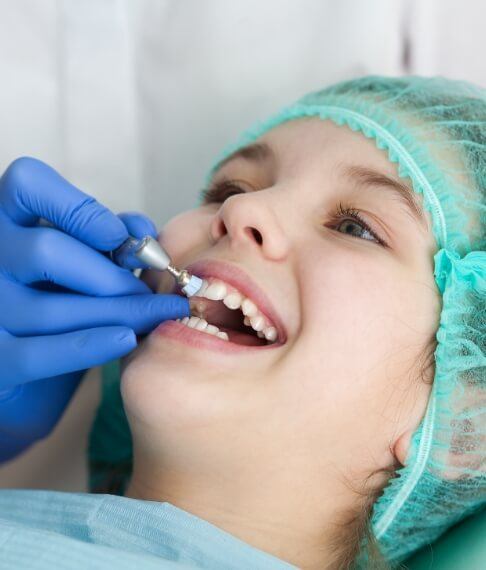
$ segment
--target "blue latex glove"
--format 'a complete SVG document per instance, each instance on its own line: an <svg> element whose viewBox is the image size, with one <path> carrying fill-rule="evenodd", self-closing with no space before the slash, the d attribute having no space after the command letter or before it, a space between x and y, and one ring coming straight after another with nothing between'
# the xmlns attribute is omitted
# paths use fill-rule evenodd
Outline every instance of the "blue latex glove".
<svg viewBox="0 0 486 570"><path fill-rule="evenodd" d="M93 198L74 187L46 164L31 158L20 158L12 163L0 179L0 462L14 457L33 442L49 434L58 421L87 369L120 357L133 350L137 343L136 335L147 334L163 321L191 315L188 299L178 295L153 294L148 286L126 269L118 267L103 252L115 249L131 234L138 238L148 234L157 237L155 226L146 216L127 213L117 217ZM39 217L48 221L56 227L38 226Z"/></svg>

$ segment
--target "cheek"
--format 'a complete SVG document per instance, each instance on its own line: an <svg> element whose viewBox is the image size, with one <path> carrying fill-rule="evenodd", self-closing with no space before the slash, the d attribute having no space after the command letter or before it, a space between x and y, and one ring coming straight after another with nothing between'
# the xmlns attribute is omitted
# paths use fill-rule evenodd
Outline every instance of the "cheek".
<svg viewBox="0 0 486 570"><path fill-rule="evenodd" d="M167 222L160 232L158 237L159 241L170 254L175 261L188 254L187 252L201 245L208 234L208 216L203 213L201 208L197 208L180 214Z"/></svg>
<svg viewBox="0 0 486 570"><path fill-rule="evenodd" d="M384 347L403 344L413 339L418 340L427 338L437 328L440 309L440 298L436 290L432 276L425 270L419 273L392 260L387 260L380 256L352 255L345 254L327 260L326 267L315 267L314 274L304 280L304 284L319 283L320 287L317 295L309 287L301 293L305 301L304 316L313 334L326 340L341 339L343 345L357 348L379 343Z"/></svg>
<svg viewBox="0 0 486 570"><path fill-rule="evenodd" d="M425 272L423 279L395 263L341 251L338 257L327 255L325 267L313 267L312 263L302 264L301 316L300 331L294 346L286 360L285 375L279 385L279 396L294 433L304 433L309 445L322 446L337 457L352 450L352 455L343 459L352 462L374 441L379 453L384 442L393 435L398 417L408 418L415 407L427 402L427 393L418 399L413 379L416 372L414 366L423 347L436 329L436 297ZM313 283L320 283L318 292L313 288ZM349 443L345 449L340 442L344 440Z"/></svg>
<svg viewBox="0 0 486 570"><path fill-rule="evenodd" d="M391 312L398 293L389 271L379 268L380 261L361 258L344 253L343 255L328 257L325 264L314 268L313 274L304 279L302 298L304 299L303 318L311 336L324 342L323 344L339 342L343 348L359 347L371 334L375 335L381 328L378 321ZM314 292L308 284L319 283L319 290ZM345 349L341 354L346 354Z"/></svg>
<svg viewBox="0 0 486 570"><path fill-rule="evenodd" d="M438 297L434 290L433 279L425 271L422 279L409 269L383 258L341 251L338 255L327 255L325 265L319 266L309 263L302 267L302 292L301 331L297 341L295 354L301 362L306 362L307 387L317 402L321 399L350 404L364 395L378 398L387 377L394 377L398 381L405 376L427 342L437 329L439 312ZM319 283L319 290L315 292L314 283Z"/></svg>

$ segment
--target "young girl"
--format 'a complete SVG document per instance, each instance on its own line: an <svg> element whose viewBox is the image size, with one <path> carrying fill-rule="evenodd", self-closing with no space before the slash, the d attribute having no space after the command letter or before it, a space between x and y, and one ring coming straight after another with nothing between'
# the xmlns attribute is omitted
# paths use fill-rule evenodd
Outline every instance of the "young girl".
<svg viewBox="0 0 486 570"><path fill-rule="evenodd" d="M186 324L167 321L132 353L124 364L121 388L134 442L133 473L125 496L173 503L256 547L303 568L340 568L354 559L373 506L373 529L387 559L396 562L439 535L453 522L484 502L484 417L475 413L484 397L484 178L486 170L484 93L465 84L438 79L365 77L311 94L268 121L254 127L223 153L210 175L200 206L171 220L160 234L161 243L172 251L178 266L194 266L194 272L213 284L213 300L200 313L193 299L193 319ZM154 273L146 277L155 292L172 291L171 276ZM240 321L256 305L255 328L266 326L268 341ZM228 329L229 341L209 334L205 322ZM232 336L231 328L246 329L248 338Z"/></svg>
<svg viewBox="0 0 486 570"><path fill-rule="evenodd" d="M355 564L368 569L397 563L485 504L485 271L486 96L478 87L443 79L364 77L309 94L267 121L254 126L222 154L211 171L199 206L172 219L158 235L178 266L186 267L208 283L191 303L193 318L162 323L122 362L120 389L131 435L127 431L117 393L118 379L107 389L90 442L94 491L125 494L104 503L105 517L117 529L117 509L151 505L150 517L163 508L167 536L156 535L161 523L143 519L141 510L126 520L139 522L123 536L124 548L134 550L135 539L152 553L155 540L171 543L161 557L213 568L272 568L341 569ZM144 279L156 293L174 291L170 276L146 271Z"/></svg>

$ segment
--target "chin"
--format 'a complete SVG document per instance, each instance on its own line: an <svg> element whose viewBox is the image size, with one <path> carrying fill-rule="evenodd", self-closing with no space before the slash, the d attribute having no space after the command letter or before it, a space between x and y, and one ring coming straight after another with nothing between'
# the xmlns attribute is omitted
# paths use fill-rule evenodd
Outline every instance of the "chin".
<svg viewBox="0 0 486 570"><path fill-rule="evenodd" d="M213 379L211 390L210 383L210 375L204 367L198 366L179 351L175 354L169 347L162 351L154 351L142 345L121 361L121 392L126 412L131 419L130 424L134 421L150 426L150 430L166 424L169 430L176 426L187 427L194 418L199 418L211 408L211 399L216 395L212 392L217 384Z"/></svg>
<svg viewBox="0 0 486 570"><path fill-rule="evenodd" d="M148 342L143 344L122 360L121 391L125 409L132 428L137 424L144 432L151 433L179 430L193 429L233 418L245 410L245 415L261 398L262 385L257 374L250 374L246 368L238 372L233 365L232 381L228 381L228 371L218 365L213 354L194 355L189 348L157 343L155 348ZM240 394L248 392L248 385L255 382L255 388L251 399L242 399ZM211 363L200 361L209 359L213 359Z"/></svg>
<svg viewBox="0 0 486 570"><path fill-rule="evenodd" d="M125 410L127 414L131 419L130 424L134 421L156 427L162 417L166 419L171 409L180 408L184 390L181 381L185 374L180 370L174 370L172 366L164 366L148 355L131 355L123 359L121 370L121 392Z"/></svg>

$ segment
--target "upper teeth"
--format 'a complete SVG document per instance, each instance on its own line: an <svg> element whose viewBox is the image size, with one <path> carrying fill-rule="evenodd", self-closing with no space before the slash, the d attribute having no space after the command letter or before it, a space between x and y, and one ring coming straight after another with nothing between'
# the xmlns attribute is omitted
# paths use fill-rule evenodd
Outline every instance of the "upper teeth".
<svg viewBox="0 0 486 570"><path fill-rule="evenodd" d="M191 308L202 317L205 308L204 303L201 298L206 298L212 300L222 300L225 305L229 308L235 310L240 308L245 316L244 324L252 327L260 338L264 338L271 342L277 340L277 330L267 318L261 313L256 305L249 298L245 298L239 291L220 280L203 280L203 284L196 297L191 298ZM200 323L197 330L203 330L219 336L227 333L220 333L212 332L206 327L205 329ZM194 321L191 327L191 319L198 317L192 317L187 321L187 325L194 329L198 324ZM201 319L200 320L207 324L207 320Z"/></svg>

